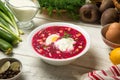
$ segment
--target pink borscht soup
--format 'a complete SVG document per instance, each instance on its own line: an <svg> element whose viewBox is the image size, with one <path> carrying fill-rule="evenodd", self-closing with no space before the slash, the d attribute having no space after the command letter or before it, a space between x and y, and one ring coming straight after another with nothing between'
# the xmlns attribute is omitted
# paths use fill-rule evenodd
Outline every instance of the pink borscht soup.
<svg viewBox="0 0 120 80"><path fill-rule="evenodd" d="M38 54L49 58L58 59L63 59L70 58L79 54L85 49L86 45L86 40L83 34L77 30L74 29L66 26L50 26L48 27L40 30L33 36L32 41L32 45L34 49Z"/></svg>

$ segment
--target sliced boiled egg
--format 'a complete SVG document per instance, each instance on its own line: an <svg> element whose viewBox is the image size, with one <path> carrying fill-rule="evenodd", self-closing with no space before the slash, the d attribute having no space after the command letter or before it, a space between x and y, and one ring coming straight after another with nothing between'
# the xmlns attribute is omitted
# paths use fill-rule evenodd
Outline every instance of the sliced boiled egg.
<svg viewBox="0 0 120 80"><path fill-rule="evenodd" d="M56 41L59 37L59 35L55 34L51 34L53 35L48 36L46 40L46 45L48 45Z"/></svg>

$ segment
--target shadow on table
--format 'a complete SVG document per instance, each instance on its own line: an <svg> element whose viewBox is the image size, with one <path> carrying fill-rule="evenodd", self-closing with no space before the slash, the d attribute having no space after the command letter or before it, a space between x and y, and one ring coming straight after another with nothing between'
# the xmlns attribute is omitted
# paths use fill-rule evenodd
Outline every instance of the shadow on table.
<svg viewBox="0 0 120 80"><path fill-rule="evenodd" d="M42 66L43 71L47 73L46 74L47 76L45 77L49 77L49 80L80 80L80 76L85 73L88 72L92 71L94 69L88 68L87 68L81 65L80 62L81 62L79 59L74 62L68 65L62 66L56 66L50 65L46 63L43 61ZM84 64L86 64L85 61ZM96 64L92 65L95 66L95 65Z"/></svg>
<svg viewBox="0 0 120 80"><path fill-rule="evenodd" d="M74 77L74 73L78 70L74 69L76 68L71 65L60 66L56 66L50 65L46 63L44 63L44 65L43 69L49 76L49 80L78 80Z"/></svg>
<svg viewBox="0 0 120 80"><path fill-rule="evenodd" d="M33 72L34 75L35 73L35 80L43 79L44 80L80 80L80 76L85 73L90 72L97 69L100 69L100 67L98 67L98 63L99 65L100 63L98 59L99 58L94 55L97 54L94 50L95 49L90 49L86 54L79 58L75 61L72 63L68 65L62 66L56 66L50 65L42 61L41 59L37 58L33 59L35 63L34 62L34 66L33 64L30 68L31 70L31 67L33 67L37 68L36 71ZM24 75L25 74L21 75L19 79L16 80L26 80ZM39 78L40 77L42 78Z"/></svg>
<svg viewBox="0 0 120 80"><path fill-rule="evenodd" d="M25 78L23 77L26 77L21 74L19 78L15 80L25 80Z"/></svg>
<svg viewBox="0 0 120 80"><path fill-rule="evenodd" d="M101 52L103 51L98 52L97 50L99 50L99 48L90 48L88 52L79 58L73 63L72 64L72 65L79 66L86 69L87 70L83 71L85 73L90 72L94 70L100 70L106 68L104 67L108 67L107 63L108 65L109 63L109 58L108 60L109 55L106 53L107 54L103 53ZM106 64L104 62L105 60Z"/></svg>

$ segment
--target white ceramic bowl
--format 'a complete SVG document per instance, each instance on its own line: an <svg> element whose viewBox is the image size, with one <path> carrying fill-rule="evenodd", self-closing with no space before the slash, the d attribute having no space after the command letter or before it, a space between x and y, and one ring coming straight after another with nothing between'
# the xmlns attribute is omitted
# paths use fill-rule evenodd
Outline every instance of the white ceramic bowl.
<svg viewBox="0 0 120 80"><path fill-rule="evenodd" d="M3 58L1 59L0 60L0 66L4 64L6 61L15 62L19 62L20 64L20 72L17 73L14 77L5 79L0 79L1 80L17 80L17 78L19 78L22 72L22 64L18 59L14 58Z"/></svg>
<svg viewBox="0 0 120 80"><path fill-rule="evenodd" d="M66 65L72 62L76 59L78 58L87 52L90 46L90 38L88 34L85 30L81 28L83 26L78 26L70 23L60 22L54 22L50 23L44 24L38 27L31 32L28 37L28 44L31 48L33 51L33 53L38 54L38 55L41 59L47 63L51 64L52 65ZM41 55L36 52L32 46L32 39L35 34L43 28L45 28L49 26L65 26L70 27L76 30L81 32L85 38L86 40L86 45L83 51L77 55L69 58L63 59L55 59L46 57Z"/></svg>

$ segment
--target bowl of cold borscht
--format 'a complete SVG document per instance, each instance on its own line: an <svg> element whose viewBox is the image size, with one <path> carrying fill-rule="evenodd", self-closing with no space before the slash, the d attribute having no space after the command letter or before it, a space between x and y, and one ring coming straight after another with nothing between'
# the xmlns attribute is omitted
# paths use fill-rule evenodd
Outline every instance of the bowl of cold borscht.
<svg viewBox="0 0 120 80"><path fill-rule="evenodd" d="M35 29L29 34L28 39L28 43L31 48L33 52L34 53L38 55L41 59L47 63L51 64L52 65L64 65L68 64L72 62L76 59L85 54L88 50L90 46L90 38L87 32L83 29L82 30L82 26L78 26L70 23L60 22L50 22L52 23L48 23L41 25Z"/></svg>

